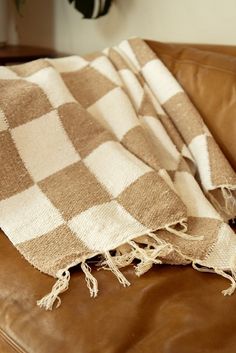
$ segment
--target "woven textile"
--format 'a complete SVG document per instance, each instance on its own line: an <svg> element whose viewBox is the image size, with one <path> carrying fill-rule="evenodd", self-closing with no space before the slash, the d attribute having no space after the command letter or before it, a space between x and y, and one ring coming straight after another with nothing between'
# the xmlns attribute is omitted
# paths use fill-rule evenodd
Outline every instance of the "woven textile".
<svg viewBox="0 0 236 353"><path fill-rule="evenodd" d="M13 244L30 263L39 270L57 278L51 292L38 301L38 305L51 310L55 301L60 304L59 294L68 288L70 276L69 269L79 263L84 272L91 296L97 296L98 284L89 267L87 260L97 256L99 266L111 269L124 287L130 284L120 269L134 262L134 270L138 276L150 269L152 265L161 263L178 264L192 263L193 267L201 271L212 271L230 279L231 285L223 294L231 294L235 288L235 267L236 237L226 222L236 215L235 191L236 187L236 176L195 108L180 85L143 40L135 38L123 42L118 46L84 57L74 56L57 59L44 59L21 65L0 68L0 226Z"/></svg>

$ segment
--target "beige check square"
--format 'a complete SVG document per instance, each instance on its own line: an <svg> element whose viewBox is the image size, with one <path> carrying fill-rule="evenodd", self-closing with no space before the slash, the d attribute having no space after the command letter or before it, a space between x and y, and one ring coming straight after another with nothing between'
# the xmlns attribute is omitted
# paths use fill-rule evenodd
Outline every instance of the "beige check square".
<svg viewBox="0 0 236 353"><path fill-rule="evenodd" d="M4 114L11 129L41 116L51 111L52 107L45 93L40 87L33 83L27 82L21 79L15 80L0 80L0 107Z"/></svg>
<svg viewBox="0 0 236 353"><path fill-rule="evenodd" d="M110 196L97 180L93 174L86 167L82 161L81 161L69 166L45 179L39 183L40 188L51 201L60 211L64 219L68 220L80 213L97 204L101 204L110 200Z"/></svg>
<svg viewBox="0 0 236 353"><path fill-rule="evenodd" d="M15 194L24 190L34 184L29 174L26 169L22 160L15 146L9 131L2 131L0 134L0 200L5 199Z"/></svg>
<svg viewBox="0 0 236 353"><path fill-rule="evenodd" d="M75 148L83 159L85 157L98 146L103 143L115 139L112 135L97 122L96 122L88 112L77 103L70 103L62 106L58 108L58 113L63 124L65 130Z"/></svg>
<svg viewBox="0 0 236 353"><path fill-rule="evenodd" d="M149 229L156 229L165 225L173 223L176 218L176 213L180 218L184 218L185 210L183 207L179 207L179 200L177 194L168 187L166 183L157 173L153 171L142 176L133 183L120 194L117 200L131 215L141 223L146 225ZM161 207L157 206L161 204Z"/></svg>
<svg viewBox="0 0 236 353"><path fill-rule="evenodd" d="M78 261L78 254L81 258L89 254L89 250L85 245L71 230L66 224L63 224L43 235L26 241L22 243L17 244L17 249L23 253L26 259L29 259L34 266L35 267L51 275L55 273L59 270L66 267L68 263L73 263L74 261Z"/></svg>
<svg viewBox="0 0 236 353"><path fill-rule="evenodd" d="M117 86L103 75L93 68L88 66L76 72L66 73L62 74L63 79L72 94L77 101L85 108L89 107L111 90Z"/></svg>

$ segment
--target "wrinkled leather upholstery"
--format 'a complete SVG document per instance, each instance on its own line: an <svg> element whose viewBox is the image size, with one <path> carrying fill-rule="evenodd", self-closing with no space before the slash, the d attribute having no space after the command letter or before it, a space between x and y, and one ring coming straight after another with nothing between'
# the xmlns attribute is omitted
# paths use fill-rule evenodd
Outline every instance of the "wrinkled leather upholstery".
<svg viewBox="0 0 236 353"><path fill-rule="evenodd" d="M91 299L85 283L84 276L78 268L73 269L69 289L66 293L62 294L62 306L58 309L48 313L36 306L36 300L49 291L55 279L41 273L28 264L0 230L0 353L158 353L233 353L236 348L236 317L235 313L236 301L236 294L230 297L224 297L221 293L230 283L216 275L196 272L191 267L157 266L140 278L136 278L131 267L123 271L132 284L130 288L123 288L109 271L94 271L99 283L99 296L95 299ZM236 133L236 118L235 94L236 95L233 71L236 66L233 56L229 56L226 48L227 55L213 53L224 49L219 47L209 48L190 49L179 45L170 45L152 42L151 45L171 69L178 79L189 93L192 99L199 108L233 164L236 157L236 153L231 151ZM218 79L213 79L214 73ZM220 82L225 83L221 87Z"/></svg>
<svg viewBox="0 0 236 353"><path fill-rule="evenodd" d="M236 112L236 47L223 47L200 45L195 48L188 46L161 43L152 41L148 41L148 43L174 75L186 91L193 102L200 112L207 125L235 170L236 170L236 120L235 116ZM220 50L226 54L219 53Z"/></svg>

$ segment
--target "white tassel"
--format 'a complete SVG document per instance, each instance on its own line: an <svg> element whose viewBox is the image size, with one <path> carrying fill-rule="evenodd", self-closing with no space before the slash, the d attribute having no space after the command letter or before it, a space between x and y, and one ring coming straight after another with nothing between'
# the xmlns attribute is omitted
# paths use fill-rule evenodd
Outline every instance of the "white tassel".
<svg viewBox="0 0 236 353"><path fill-rule="evenodd" d="M151 238L156 240L158 239L157 244L155 244L151 243L150 245L154 247L153 249L147 248L142 248L134 241L129 241L129 244L133 247L135 254L135 258L139 259L140 263L139 264L135 266L135 274L139 277L145 273L149 270L150 270L154 263L155 264L162 264L162 261L157 257L160 256L165 256L171 252L173 250L171 246L168 244L160 241L153 233L148 233L148 235L152 237Z"/></svg>
<svg viewBox="0 0 236 353"><path fill-rule="evenodd" d="M216 270L215 272L225 278L231 281L231 283L230 287L224 290L222 290L222 294L225 296L228 295L232 295L234 292L236 288L236 284L235 280L232 276L228 274L223 271L219 270Z"/></svg>
<svg viewBox="0 0 236 353"><path fill-rule="evenodd" d="M119 251L117 251L115 257L114 256L113 260L118 268L126 267L130 265L134 260L135 259L135 255L133 251L130 250L130 252L125 254L120 254Z"/></svg>
<svg viewBox="0 0 236 353"><path fill-rule="evenodd" d="M153 261L149 260L144 261L140 260L142 261L137 265L135 267L135 273L137 277L139 277L150 270L151 269L153 265ZM162 261L158 262L161 263L161 262Z"/></svg>
<svg viewBox="0 0 236 353"><path fill-rule="evenodd" d="M217 274L229 280L231 283L230 287L224 290L222 290L222 293L224 296L233 294L236 288L236 283L234 277L229 274L228 274L224 271L216 268L198 267L196 262L192 262L192 267L196 270L200 272L204 272L213 273ZM200 262L199 264L201 265Z"/></svg>
<svg viewBox="0 0 236 353"><path fill-rule="evenodd" d="M130 286L130 283L126 278L119 270L112 258L109 252L105 252L104 255L106 259L106 261L105 262L108 267L113 273L117 278L120 283L125 287L128 286Z"/></svg>
<svg viewBox="0 0 236 353"><path fill-rule="evenodd" d="M67 269L65 270L60 270L57 272L57 276L58 280L56 282L53 286L51 292L43 297L42 299L37 301L37 305L41 308L43 308L47 310L52 310L54 304L57 299L57 303L56 308L58 308L61 304L61 300L59 296L57 295L67 290L69 285L70 277L70 273Z"/></svg>
<svg viewBox="0 0 236 353"><path fill-rule="evenodd" d="M91 272L91 268L89 266L86 262L82 262L81 264L81 268L85 275L86 282L90 293L90 296L95 298L97 296L98 292L98 283L96 279L92 274Z"/></svg>

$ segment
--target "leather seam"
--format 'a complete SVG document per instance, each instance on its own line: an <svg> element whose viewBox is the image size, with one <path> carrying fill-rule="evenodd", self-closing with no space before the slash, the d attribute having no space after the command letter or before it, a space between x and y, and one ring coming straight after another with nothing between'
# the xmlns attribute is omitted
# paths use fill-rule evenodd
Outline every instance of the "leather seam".
<svg viewBox="0 0 236 353"><path fill-rule="evenodd" d="M29 353L24 349L11 337L4 331L0 328L0 336L4 342L5 341L11 348L13 348L15 352L20 353Z"/></svg>
<svg viewBox="0 0 236 353"><path fill-rule="evenodd" d="M179 63L180 64L192 64L199 67L203 69L210 69L216 71L218 71L224 73L230 74L234 76L236 76L236 72L235 72L231 70L227 70L219 68L215 66L203 64L201 64L198 62L192 60L182 59L177 59L173 56L169 54L163 53L157 55L164 56L165 56L172 59L174 61Z"/></svg>

